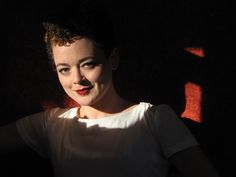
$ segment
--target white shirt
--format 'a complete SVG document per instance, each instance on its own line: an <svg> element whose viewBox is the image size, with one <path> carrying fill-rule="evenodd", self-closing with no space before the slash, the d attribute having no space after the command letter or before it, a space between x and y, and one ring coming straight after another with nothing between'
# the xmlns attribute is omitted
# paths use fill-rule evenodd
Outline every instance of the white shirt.
<svg viewBox="0 0 236 177"><path fill-rule="evenodd" d="M168 105L161 105L155 106L149 103L141 102L139 105L128 111L97 119L77 119L76 114L77 108L63 109L59 108L55 108L26 117L17 121L17 127L20 135L26 143L40 154L50 158L53 166L56 177L136 177L164 177L167 175L169 164L167 159L172 155L187 148L198 145L198 143L180 119Z"/></svg>

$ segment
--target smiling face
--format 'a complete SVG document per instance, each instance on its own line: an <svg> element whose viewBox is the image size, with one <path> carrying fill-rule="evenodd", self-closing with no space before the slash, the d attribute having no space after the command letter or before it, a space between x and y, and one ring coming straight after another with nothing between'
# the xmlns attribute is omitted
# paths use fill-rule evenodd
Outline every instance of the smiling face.
<svg viewBox="0 0 236 177"><path fill-rule="evenodd" d="M105 56L102 49L97 46L90 40L86 38L82 38L76 40L70 44L61 46L57 44L52 46L52 51L55 64L59 80L63 88L68 95L74 100L82 106L90 106L98 104L109 100L115 92L113 87L112 78L112 67L111 60L108 60Z"/></svg>

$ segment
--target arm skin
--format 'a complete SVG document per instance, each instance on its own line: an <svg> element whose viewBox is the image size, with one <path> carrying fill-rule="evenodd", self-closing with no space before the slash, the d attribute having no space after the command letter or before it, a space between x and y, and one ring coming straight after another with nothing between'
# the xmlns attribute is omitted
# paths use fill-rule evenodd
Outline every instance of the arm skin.
<svg viewBox="0 0 236 177"><path fill-rule="evenodd" d="M169 160L176 168L178 170L182 177L220 177L218 173L211 163L207 158L200 148L201 147L195 146L197 147L192 147L177 153L170 157Z"/></svg>
<svg viewBox="0 0 236 177"><path fill-rule="evenodd" d="M10 154L8 153L16 152L20 150L25 150L29 148L19 135L16 126L16 125L14 122L7 125L3 126L0 127L0 156Z"/></svg>

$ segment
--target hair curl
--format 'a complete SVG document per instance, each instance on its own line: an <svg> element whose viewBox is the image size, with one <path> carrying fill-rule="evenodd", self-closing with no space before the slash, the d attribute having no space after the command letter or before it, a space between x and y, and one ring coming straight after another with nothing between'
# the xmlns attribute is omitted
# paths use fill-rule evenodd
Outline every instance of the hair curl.
<svg viewBox="0 0 236 177"><path fill-rule="evenodd" d="M112 21L109 17L106 10L101 6L94 2L92 4L84 3L79 3L71 6L74 6L68 10L63 8L59 9L55 12L48 15L46 19L42 23L45 30L44 39L46 45L48 56L53 60L52 47L54 45L65 45L73 43L75 40L86 37L90 39L96 43L101 45L106 55L109 56L111 51L115 46L114 25L113 27Z"/></svg>

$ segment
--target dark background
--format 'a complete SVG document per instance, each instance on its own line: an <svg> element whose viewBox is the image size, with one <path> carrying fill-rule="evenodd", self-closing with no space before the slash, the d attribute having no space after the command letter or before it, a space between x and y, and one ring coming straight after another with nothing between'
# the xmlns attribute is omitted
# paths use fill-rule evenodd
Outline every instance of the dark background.
<svg viewBox="0 0 236 177"><path fill-rule="evenodd" d="M123 96L136 101L149 101L155 104L168 103L179 115L183 112L185 104L184 86L185 82L193 82L201 85L203 92L203 120L201 124L192 122L188 119L184 120L187 125L202 145L204 151L223 176L230 177L235 174L235 131L234 124L235 116L234 112L235 104L235 76L236 68L234 63L235 57L235 25L236 21L235 14L235 8L230 1L215 2L200 0L196 1L190 0L180 0L176 1L164 0L134 0L128 1L110 0L102 0L110 12L114 22L116 31L116 36L120 49L121 64L115 75L117 87ZM43 103L51 101L53 105L63 106L63 98L62 91L48 61L43 40L42 28L40 24L40 18L52 8L57 8L62 4L58 1L5 1L1 6L1 67L0 73L1 87L0 97L1 111L0 123L3 125L16 120L28 114L43 110ZM17 153L5 158L1 158L0 177L19 176L52 176L52 171L48 161L39 157L32 150L27 152ZM199 46L205 49L206 55L203 59L186 52L183 47ZM70 8L70 0L66 4Z"/></svg>

